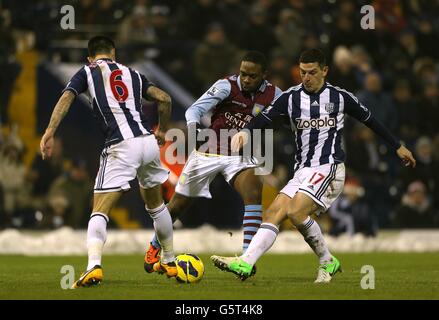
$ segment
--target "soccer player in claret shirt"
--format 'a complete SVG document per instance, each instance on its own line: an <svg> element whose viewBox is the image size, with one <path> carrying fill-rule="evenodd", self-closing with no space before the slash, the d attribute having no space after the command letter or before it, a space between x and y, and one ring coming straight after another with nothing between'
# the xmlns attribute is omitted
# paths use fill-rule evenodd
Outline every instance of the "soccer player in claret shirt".
<svg viewBox="0 0 439 320"><path fill-rule="evenodd" d="M288 217L303 236L305 240L319 258L319 265L316 283L330 282L332 277L341 270L340 261L330 253L319 226L309 215L326 211L343 190L345 175L345 154L342 148L342 138L345 114L352 116L363 123L384 139L406 166L415 166L416 162L410 151L406 148L381 124L376 120L368 109L360 103L353 94L324 81L328 71L323 52L317 49L309 49L300 55L300 72L302 83L283 92L273 103L247 125L246 129L236 134L232 139L232 150L236 151L249 141L251 129L267 127L275 118L283 115L288 117L296 134L295 140L297 148L295 159L294 176L281 191L264 214L264 219L257 233L253 238L246 252L239 257L228 257L212 256L211 259L218 268L235 273L243 280L250 276L255 263L273 244L279 232L279 224Z"/></svg>
<svg viewBox="0 0 439 320"><path fill-rule="evenodd" d="M163 248L162 260L153 265L157 272L164 273L171 277L177 274L173 249L173 233L172 220L161 194L161 184L167 180L169 172L161 166L158 142L162 143L168 126L171 109L171 100L169 95L152 84L142 74L115 61L115 46L112 40L103 36L98 36L89 40L88 46L89 54L89 64L81 68L70 80L54 109L48 126L40 142L40 147L43 159L51 157L55 131L67 113L76 96L84 92L88 93L93 110L106 136L105 145L101 155L99 170L95 181L93 203L93 212L89 220L87 233L88 263L86 270L74 284L73 288L83 287L98 284L103 280L103 274L101 264L102 250L107 237L108 215L122 193L130 188L129 182L137 177L140 187L140 192L145 204L146 210L153 220L155 229ZM159 127L155 134L148 127L141 111L141 97L150 98L158 103Z"/></svg>
<svg viewBox="0 0 439 320"><path fill-rule="evenodd" d="M262 53L251 51L245 54L241 62L239 75L233 75L215 82L186 112L186 117L189 133L196 132L200 125L201 117L212 111L211 124L208 130L215 133L216 139L209 139L203 147L207 148L208 152L198 152L202 149L195 150L191 153L179 178L174 195L168 204L169 211L174 219L180 214L187 210L194 198L199 197L212 198L208 187L217 174L221 174L230 185L234 187L241 196L244 203L243 229L244 235L243 251L245 252L253 236L256 232L262 220L262 183L259 176L255 175L254 168L262 165L253 157L245 157L237 155L231 155L229 139L220 139L220 131L235 129L239 131L272 102L274 98L283 91L265 80L267 66L266 57ZM160 248L159 242L154 237L145 256L144 267L147 272L153 272L152 266L158 259Z"/></svg>

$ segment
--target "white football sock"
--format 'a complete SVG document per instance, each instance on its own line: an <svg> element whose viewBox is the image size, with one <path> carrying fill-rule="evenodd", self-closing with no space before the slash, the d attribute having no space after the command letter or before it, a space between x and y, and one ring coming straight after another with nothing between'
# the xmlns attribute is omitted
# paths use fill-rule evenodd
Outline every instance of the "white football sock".
<svg viewBox="0 0 439 320"><path fill-rule="evenodd" d="M247 249L245 253L241 256L242 260L252 265L254 265L259 258L267 251L269 250L275 241L279 231L278 227L273 224L269 223L262 223L259 228L257 232L254 236Z"/></svg>
<svg viewBox="0 0 439 320"><path fill-rule="evenodd" d="M158 207L154 209L149 209L145 206L146 210L154 221L154 226L155 232L160 243L162 249L161 256L161 261L165 263L171 262L175 260L173 248L173 224L171 216L166 205L164 203Z"/></svg>
<svg viewBox="0 0 439 320"><path fill-rule="evenodd" d="M104 244L107 238L107 230L108 216L102 213L94 212L91 216L88 224L87 237L88 259L88 263L87 270L91 269L96 265L101 265L102 253Z"/></svg>
<svg viewBox="0 0 439 320"><path fill-rule="evenodd" d="M303 236L305 240L319 258L320 265L326 262L333 260L331 254L324 239L323 235L319 226L311 217L309 217L297 228Z"/></svg>

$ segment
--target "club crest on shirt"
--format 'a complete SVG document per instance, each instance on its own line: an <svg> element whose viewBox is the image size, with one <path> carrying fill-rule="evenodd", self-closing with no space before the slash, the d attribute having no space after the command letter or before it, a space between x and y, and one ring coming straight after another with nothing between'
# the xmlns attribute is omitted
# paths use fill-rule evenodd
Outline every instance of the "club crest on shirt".
<svg viewBox="0 0 439 320"><path fill-rule="evenodd" d="M261 112L264 108L264 106L260 104L255 103L252 110L252 115L255 116Z"/></svg>
<svg viewBox="0 0 439 320"><path fill-rule="evenodd" d="M334 103L326 103L325 105L325 109L328 113L332 113L334 110Z"/></svg>

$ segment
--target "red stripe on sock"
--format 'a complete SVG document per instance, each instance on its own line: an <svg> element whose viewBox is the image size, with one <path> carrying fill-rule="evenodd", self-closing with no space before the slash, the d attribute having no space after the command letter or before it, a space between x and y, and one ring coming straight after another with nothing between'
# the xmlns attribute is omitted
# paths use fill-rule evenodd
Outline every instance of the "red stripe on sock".
<svg viewBox="0 0 439 320"><path fill-rule="evenodd" d="M261 220L262 222L262 217L260 216L244 216L243 220Z"/></svg>
<svg viewBox="0 0 439 320"><path fill-rule="evenodd" d="M246 235L254 235L257 233L254 231L244 231L243 234Z"/></svg>
<svg viewBox="0 0 439 320"><path fill-rule="evenodd" d="M259 228L260 226L260 224L254 223L244 223L243 225L244 229L247 227L254 227Z"/></svg>

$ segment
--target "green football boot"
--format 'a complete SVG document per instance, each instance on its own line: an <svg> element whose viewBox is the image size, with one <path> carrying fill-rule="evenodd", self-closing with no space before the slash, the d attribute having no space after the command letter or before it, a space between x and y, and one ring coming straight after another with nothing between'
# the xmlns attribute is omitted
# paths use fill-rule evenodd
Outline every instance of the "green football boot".
<svg viewBox="0 0 439 320"><path fill-rule="evenodd" d="M342 272L342 270L341 265L339 261L336 257L332 256L332 261L320 265L318 269L318 273L317 278L314 282L315 283L329 283L334 275L338 272Z"/></svg>
<svg viewBox="0 0 439 320"><path fill-rule="evenodd" d="M231 272L235 274L243 281L249 277L253 275L253 266L245 262L239 257L223 257L213 255L215 256L211 256L211 260L212 260L215 266L224 271Z"/></svg>

